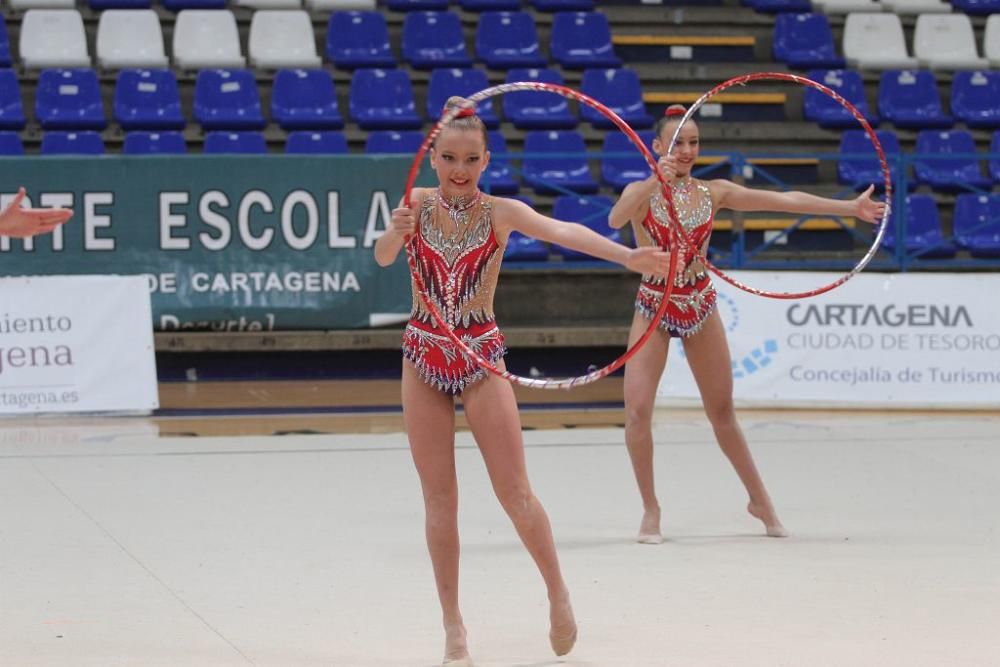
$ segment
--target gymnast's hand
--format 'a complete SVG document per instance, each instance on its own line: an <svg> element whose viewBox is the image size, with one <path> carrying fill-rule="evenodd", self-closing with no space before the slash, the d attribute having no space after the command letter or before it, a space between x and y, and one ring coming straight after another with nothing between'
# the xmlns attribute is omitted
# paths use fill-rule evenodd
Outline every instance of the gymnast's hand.
<svg viewBox="0 0 1000 667"><path fill-rule="evenodd" d="M875 201L870 198L874 190L874 185L870 185L867 190L854 200L855 217L869 223L877 223L881 221L885 213L886 203Z"/></svg>
<svg viewBox="0 0 1000 667"><path fill-rule="evenodd" d="M670 254L654 247L639 247L641 248L631 249L625 265L629 270L646 275L653 275L659 278L665 278L669 269L669 262Z"/></svg>
<svg viewBox="0 0 1000 667"><path fill-rule="evenodd" d="M21 187L11 203L0 212L0 236L5 236L19 238L25 238L52 232L55 228L69 220L73 213L71 209L55 208L21 208L21 204L26 195L25 189Z"/></svg>
<svg viewBox="0 0 1000 667"><path fill-rule="evenodd" d="M405 207L393 209L391 217L389 232L397 235L404 240L408 240L416 231L416 217L414 212L411 208Z"/></svg>
<svg viewBox="0 0 1000 667"><path fill-rule="evenodd" d="M661 174L668 184L673 185L677 178L678 169L677 168L677 159L673 154L659 158L657 165Z"/></svg>

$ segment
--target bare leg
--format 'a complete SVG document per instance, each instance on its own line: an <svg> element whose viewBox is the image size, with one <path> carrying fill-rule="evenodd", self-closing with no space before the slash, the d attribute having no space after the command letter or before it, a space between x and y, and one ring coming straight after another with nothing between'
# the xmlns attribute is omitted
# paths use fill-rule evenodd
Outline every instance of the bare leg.
<svg viewBox="0 0 1000 667"><path fill-rule="evenodd" d="M425 508L425 531L443 616L443 622L446 634L445 663L455 665L470 664L464 624L458 602L459 557L460 551L457 520L457 506L458 498L454 451L455 416L453 398L429 386L420 379L414 366L404 359L402 377L402 396L404 423L407 431L411 452L421 483Z"/></svg>
<svg viewBox="0 0 1000 667"><path fill-rule="evenodd" d="M510 518L520 538L539 569L546 586L550 603L550 642L556 655L564 655L572 649L577 635L577 628L566 585L561 574L549 520L542 505L534 495L528 480L519 415L512 387L509 383L495 376L491 375L466 390L463 395L465 413L484 459L497 498Z"/></svg>
<svg viewBox="0 0 1000 667"><path fill-rule="evenodd" d="M660 508L655 491L653 460L652 422L656 391L666 362L669 339L663 331L657 331L625 366L624 397L626 422L625 431L625 440L642 500L644 511L637 542L649 544L660 544L663 540L660 529ZM629 348L639 339L649 326L649 321L637 312L634 317L629 336Z"/></svg>
<svg viewBox="0 0 1000 667"><path fill-rule="evenodd" d="M787 533L779 520L736 418L733 403L733 386L731 360L724 327L717 311L709 317L701 331L683 340L688 361L702 397L705 410L721 449L733 466L749 495L748 512L764 523L768 535L774 537L785 537Z"/></svg>

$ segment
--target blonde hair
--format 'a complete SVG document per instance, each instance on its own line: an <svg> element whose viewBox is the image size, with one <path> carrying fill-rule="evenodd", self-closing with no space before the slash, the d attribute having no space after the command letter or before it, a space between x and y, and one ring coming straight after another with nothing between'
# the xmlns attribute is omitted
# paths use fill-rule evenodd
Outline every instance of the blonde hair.
<svg viewBox="0 0 1000 667"><path fill-rule="evenodd" d="M469 100L460 96L450 96L446 102L442 113L445 113L455 108L468 108L472 110L472 115L467 115L457 116L443 126L443 128L473 131L477 131L481 132L484 144L484 147L488 147L488 134L486 126L475 112L475 106L469 106Z"/></svg>

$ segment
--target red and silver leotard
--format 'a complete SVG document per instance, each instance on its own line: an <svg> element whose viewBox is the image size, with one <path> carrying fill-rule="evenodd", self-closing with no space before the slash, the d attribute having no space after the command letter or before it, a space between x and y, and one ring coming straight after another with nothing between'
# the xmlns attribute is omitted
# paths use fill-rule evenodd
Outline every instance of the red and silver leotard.
<svg viewBox="0 0 1000 667"><path fill-rule="evenodd" d="M444 318L462 340L483 357L495 364L506 352L503 336L495 322L493 302L503 251L496 238L493 226L493 198L482 194L466 213L451 214L442 206L439 193L431 192L422 202L419 217L419 233L414 240L416 264L427 294ZM457 347L438 326L412 281L413 307L403 340L403 354L416 368L421 378L434 387L451 394L459 394L469 385L485 377L486 371Z"/></svg>
<svg viewBox="0 0 1000 667"><path fill-rule="evenodd" d="M693 246L685 248L678 262L670 299L659 325L665 331L672 337L686 337L698 332L716 307L716 292L702 262L697 259L694 249L702 247L712 232L713 212L710 190L702 181L694 181L699 200L687 211L678 211L681 223ZM644 225L633 225L638 245L660 247L668 251L677 232L671 231L666 204L658 191L651 199ZM650 320L654 317L659 308L665 287L664 279L643 275L635 303L636 310ZM675 189L675 207L678 200Z"/></svg>

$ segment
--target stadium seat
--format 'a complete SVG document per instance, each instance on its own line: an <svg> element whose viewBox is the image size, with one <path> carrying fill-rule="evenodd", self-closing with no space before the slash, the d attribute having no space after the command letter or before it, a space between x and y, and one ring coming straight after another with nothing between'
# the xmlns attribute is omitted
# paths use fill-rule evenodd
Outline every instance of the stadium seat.
<svg viewBox="0 0 1000 667"><path fill-rule="evenodd" d="M237 68L245 66L245 60L242 54L238 30L234 15L229 10L200 10L188 9L179 12L174 25L173 40L173 56L175 65L180 68L189 69L216 68Z"/></svg>
<svg viewBox="0 0 1000 667"><path fill-rule="evenodd" d="M950 0L952 5L958 10L966 14L973 15L988 15L1000 12L1000 0Z"/></svg>
<svg viewBox="0 0 1000 667"><path fill-rule="evenodd" d="M286 142L286 153L291 154L349 154L349 149L345 136L341 132L331 131L316 132L310 131L296 131L289 133Z"/></svg>
<svg viewBox="0 0 1000 667"><path fill-rule="evenodd" d="M536 239L525 236L516 230L511 232L508 238L503 257L505 262L512 261L518 262L523 261L538 262L547 261L549 257L549 252L544 243Z"/></svg>
<svg viewBox="0 0 1000 667"><path fill-rule="evenodd" d="M152 0L88 0L87 4L93 12L98 12L110 9L149 9L152 5Z"/></svg>
<svg viewBox="0 0 1000 667"><path fill-rule="evenodd" d="M955 245L944 237L936 201L933 196L922 194L911 194L906 196L906 224L904 230L903 249L906 254L922 259L927 258L947 258L954 257L956 253ZM888 219L881 246L893 254L897 247L896 211L892 210Z"/></svg>
<svg viewBox="0 0 1000 667"><path fill-rule="evenodd" d="M489 68L538 67L545 66L548 62L541 52L534 20L527 12L507 12L485 11L480 14L476 35L476 54Z"/></svg>
<svg viewBox="0 0 1000 667"><path fill-rule="evenodd" d="M941 100L934 74L925 70L920 71L904 70L882 72L878 92L878 107L882 118L901 128L935 128L950 127L954 120L943 112Z"/></svg>
<svg viewBox="0 0 1000 667"><path fill-rule="evenodd" d="M896 14L852 13L847 16L844 29L842 53L851 67L866 69L898 69L918 66L918 60L908 55L901 21Z"/></svg>
<svg viewBox="0 0 1000 667"><path fill-rule="evenodd" d="M555 129L576 127L578 119L571 113L567 99L558 94L542 91L517 91L504 94L502 98L502 105L505 118L519 129ZM508 71L506 82L535 81L558 84L564 84L562 76L554 69L527 69L515 68Z"/></svg>
<svg viewBox="0 0 1000 667"><path fill-rule="evenodd" d="M305 0L305 4L308 9L314 12L339 11L374 11L376 8L376 0Z"/></svg>
<svg viewBox="0 0 1000 667"><path fill-rule="evenodd" d="M23 109L22 98L16 73L9 69L0 69L0 130L22 130L26 124L26 120Z"/></svg>
<svg viewBox="0 0 1000 667"><path fill-rule="evenodd" d="M594 0L530 0L530 4L536 11L550 13L572 11L592 11L596 4Z"/></svg>
<svg viewBox="0 0 1000 667"><path fill-rule="evenodd" d="M12 60L10 52L10 44L9 35L5 21L2 15L0 15L0 67L8 67L12 64Z"/></svg>
<svg viewBox="0 0 1000 667"><path fill-rule="evenodd" d="M621 192L629 183L647 178L651 172L647 162L629 138L620 132L616 131L609 131L605 136L602 146L602 153L609 154L628 154L620 156L607 156L602 159L601 166L601 177L603 182L611 187L617 192ZM651 150L654 135L652 130L638 133L644 144Z"/></svg>
<svg viewBox="0 0 1000 667"><path fill-rule="evenodd" d="M936 69L956 70L989 67L989 61L978 56L972 25L969 17L962 14L924 14L917 18L914 36L914 54L919 60L921 65Z"/></svg>
<svg viewBox="0 0 1000 667"><path fill-rule="evenodd" d="M954 237L959 247L966 249L974 257L1000 257L1000 196L992 195L962 194L957 197L954 209L953 222Z"/></svg>
<svg viewBox="0 0 1000 667"><path fill-rule="evenodd" d="M859 73L852 70L814 70L807 73L807 78L818 82L833 90L857 108L871 125L877 126L879 117L869 109L865 93L864 83ZM813 121L826 128L857 128L858 122L844 106L819 90L808 88L804 92L804 117L808 120Z"/></svg>
<svg viewBox="0 0 1000 667"><path fill-rule="evenodd" d="M309 14L303 10L259 10L254 12L251 22L248 43L248 54L251 65L258 68L319 68L322 60L317 54L314 34Z"/></svg>
<svg viewBox="0 0 1000 667"><path fill-rule="evenodd" d="M126 134L123 146L123 153L133 155L156 154L187 154L187 148L183 133L175 131L160 132L136 131Z"/></svg>
<svg viewBox="0 0 1000 667"><path fill-rule="evenodd" d="M581 86L582 92L607 106L634 129L648 128L653 125L654 119L647 111L642 95L641 82L635 72L629 69L592 69L584 71ZM581 118L598 128L610 128L616 126L609 119L594 109L586 105L581 105Z"/></svg>
<svg viewBox="0 0 1000 667"><path fill-rule="evenodd" d="M937 13L950 13L952 10L952 5L942 0L881 0L882 4L884 8L899 15L913 15Z"/></svg>
<svg viewBox="0 0 1000 667"><path fill-rule="evenodd" d="M564 195L557 198L554 202L552 216L559 220L579 223L613 241L621 243L621 236L619 230L611 228L608 223L608 216L613 204L611 199L602 195L586 196ZM587 254L557 245L553 249L565 258L570 260L585 259L599 259Z"/></svg>
<svg viewBox="0 0 1000 667"><path fill-rule="evenodd" d="M989 164L989 171L992 178L996 183L1000 183L1000 157L990 159ZM1000 155L1000 131L998 131L993 133L990 149L990 153Z"/></svg>
<svg viewBox="0 0 1000 667"><path fill-rule="evenodd" d="M430 69L438 67L471 67L472 61L467 52L463 30L457 14L445 11L420 11L408 13L404 18L402 40L402 59L415 69Z"/></svg>
<svg viewBox="0 0 1000 667"><path fill-rule="evenodd" d="M775 20L773 43L773 53L775 60L782 62L794 68L843 68L845 59L837 55L830 23L825 15L813 13L787 13L778 15Z"/></svg>
<svg viewBox="0 0 1000 667"><path fill-rule="evenodd" d="M406 129L417 128L422 125L422 120L417 114L409 75L404 70L359 69L353 73L350 91L350 116L363 129Z"/></svg>
<svg viewBox="0 0 1000 667"><path fill-rule="evenodd" d="M416 130L402 131L376 130L368 133L365 145L365 154L415 154L424 140L424 134Z"/></svg>
<svg viewBox="0 0 1000 667"><path fill-rule="evenodd" d="M521 0L459 0L458 3L462 10L469 12L500 11L518 11L521 7Z"/></svg>
<svg viewBox="0 0 1000 667"><path fill-rule="evenodd" d="M489 131L488 136L488 144L491 155L489 164L481 180L481 186L483 190L491 194L500 195L516 194L519 190L519 184L515 178L507 158L499 156L506 155L508 148L504 135L498 131Z"/></svg>
<svg viewBox="0 0 1000 667"><path fill-rule="evenodd" d="M105 151L100 132L92 131L67 132L63 131L51 131L43 133L40 151L44 155L102 155Z"/></svg>
<svg viewBox="0 0 1000 667"><path fill-rule="evenodd" d="M744 0L743 4L752 8L757 12L778 14L781 13L807 13L812 11L812 3L808 0Z"/></svg>
<svg viewBox="0 0 1000 667"><path fill-rule="evenodd" d="M434 69L431 74L427 90L427 118L434 119L440 117L448 98L455 95L465 97L489 87L489 81L484 71L476 69ZM488 129L496 129L499 125L499 119L494 110L494 99L487 99L477 105L477 113Z"/></svg>
<svg viewBox="0 0 1000 667"><path fill-rule="evenodd" d="M949 191L963 191L969 188L989 188L992 181L982 175L979 160L975 158L961 157L947 160L916 160L915 165L915 173L918 184L930 185L933 189ZM976 147L972 135L965 130L947 131L924 130L918 133L915 153L939 156L954 154L976 154Z"/></svg>
<svg viewBox="0 0 1000 667"><path fill-rule="evenodd" d="M151 9L109 9L100 13L96 42L97 63L105 69L138 68L165 68L168 64L159 20L155 11Z"/></svg>
<svg viewBox="0 0 1000 667"><path fill-rule="evenodd" d="M1000 128L1000 72L984 70L962 71L954 73L951 92L951 110L955 117L970 127L979 128Z"/></svg>
<svg viewBox="0 0 1000 667"><path fill-rule="evenodd" d="M569 154L574 153L585 154L586 148L582 137L578 132L570 130L535 130L526 133L524 144L523 176L525 183L533 188L536 194L559 193L567 190L582 194L597 192L598 185L591 175L587 157L538 157L539 154Z"/></svg>
<svg viewBox="0 0 1000 667"><path fill-rule="evenodd" d="M448 0L386 0L386 7L393 11L407 12L414 11L445 11L448 7Z"/></svg>
<svg viewBox="0 0 1000 667"><path fill-rule="evenodd" d="M858 13L881 12L882 7L878 0L813 0L813 4L821 11L826 14L839 14Z"/></svg>
<svg viewBox="0 0 1000 667"><path fill-rule="evenodd" d="M266 124L262 112L260 99L253 72L249 70L208 69L199 71L195 82L194 117L206 130L245 130L262 129Z"/></svg>
<svg viewBox="0 0 1000 667"><path fill-rule="evenodd" d="M164 69L158 70L122 70L118 75L114 94L113 113L115 120L125 129L147 129L151 130L166 129L182 129L186 123L182 110L177 80L172 71Z"/></svg>
<svg viewBox="0 0 1000 667"><path fill-rule="evenodd" d="M21 23L19 39L19 50L21 63L27 68L66 67L89 67L91 63L83 21L80 13L76 10L49 10L33 9L25 12Z"/></svg>
<svg viewBox="0 0 1000 667"><path fill-rule="evenodd" d="M859 191L866 189L870 185L874 185L878 190L882 190L884 179L880 163L874 155L876 150L864 130L848 130L842 134L839 153L845 155L873 154L871 160L838 160L838 180L841 184L848 185ZM886 156L894 186L899 182L897 159L901 151L897 134L888 130L878 130L876 134Z"/></svg>
<svg viewBox="0 0 1000 667"><path fill-rule="evenodd" d="M338 108L338 103L333 79L329 72L319 69L285 69L277 71L272 85L271 96L271 116L284 130L305 129L341 129L344 123Z"/></svg>
<svg viewBox="0 0 1000 667"><path fill-rule="evenodd" d="M551 31L550 51L552 59L566 69L580 69L604 67L620 67L621 61L615 54L608 21L605 15L599 12L561 12L554 15Z"/></svg>
<svg viewBox="0 0 1000 667"><path fill-rule="evenodd" d="M226 0L162 0L162 4L164 8L172 12L178 13L185 10L224 10L226 7Z"/></svg>
<svg viewBox="0 0 1000 667"><path fill-rule="evenodd" d="M18 156L24 154L24 147L19 133L15 131L0 131L0 155L7 156Z"/></svg>
<svg viewBox="0 0 1000 667"><path fill-rule="evenodd" d="M362 67L395 67L396 61L390 49L389 36L385 18L378 11L342 11L333 13L329 18L326 42L326 55L338 68L347 69Z"/></svg>
<svg viewBox="0 0 1000 667"><path fill-rule="evenodd" d="M253 131L232 132L220 131L211 131L206 134L202 152L212 154L263 154L267 153L266 141L262 133Z"/></svg>
<svg viewBox="0 0 1000 667"><path fill-rule="evenodd" d="M983 54L990 62L993 67L1000 67L1000 13L989 16L986 22L983 41Z"/></svg>
<svg viewBox="0 0 1000 667"><path fill-rule="evenodd" d="M35 107L37 120L44 129L82 130L100 130L107 126L102 100L99 82L95 71L87 69L47 69L40 72L36 92Z"/></svg>

